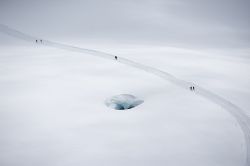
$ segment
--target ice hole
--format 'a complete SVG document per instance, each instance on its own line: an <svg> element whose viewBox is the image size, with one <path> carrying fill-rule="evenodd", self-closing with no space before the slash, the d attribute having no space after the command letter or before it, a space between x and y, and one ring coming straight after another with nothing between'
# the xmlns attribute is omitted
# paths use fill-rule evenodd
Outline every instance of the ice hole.
<svg viewBox="0 0 250 166"><path fill-rule="evenodd" d="M119 110L125 110L133 108L139 105L145 101L141 100L134 96L129 94L119 94L121 95L117 95L110 98L105 101L106 106L107 106L114 109Z"/></svg>

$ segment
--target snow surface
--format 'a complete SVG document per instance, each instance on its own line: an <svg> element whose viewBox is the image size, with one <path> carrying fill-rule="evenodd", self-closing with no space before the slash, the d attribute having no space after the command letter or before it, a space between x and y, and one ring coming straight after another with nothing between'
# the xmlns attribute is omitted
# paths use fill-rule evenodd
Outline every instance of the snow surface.
<svg viewBox="0 0 250 166"><path fill-rule="evenodd" d="M133 165L137 166L166 165L177 166L181 165L204 166L237 166L245 164L246 152L246 146L243 133L235 118L224 109L212 102L181 88L154 75L116 62L92 56L88 54L68 52L36 44L20 42L20 46L16 45L2 46L0 58L0 131L1 135L0 142L0 165L88 165L92 166L103 165ZM225 56L221 53L217 53L210 50L204 53L197 50L188 50L176 48L145 46L123 46L115 44L106 45L88 44L88 47L118 55L168 72L185 80L196 83L218 94L240 106L244 111L248 111L250 107L248 100L250 96L249 87L250 79L248 73L250 67L249 59L245 57ZM109 96L126 93L137 96L145 101L140 107L133 108L134 111L110 111L103 102Z"/></svg>

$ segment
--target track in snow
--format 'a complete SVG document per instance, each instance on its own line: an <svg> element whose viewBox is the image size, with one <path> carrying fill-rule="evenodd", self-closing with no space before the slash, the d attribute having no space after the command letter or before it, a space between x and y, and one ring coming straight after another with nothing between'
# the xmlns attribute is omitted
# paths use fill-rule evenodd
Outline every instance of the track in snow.
<svg viewBox="0 0 250 166"><path fill-rule="evenodd" d="M194 86L195 90L194 93L201 96L222 107L232 115L237 121L241 128L243 132L245 137L246 149L247 150L246 155L246 166L250 166L250 118L246 115L244 111L229 101L193 83L189 82L179 79L168 73L149 66L144 65L130 60L122 57L118 57L117 61L124 64L140 69L158 76L166 80L171 82L176 85L185 89L188 90L190 86ZM115 55L110 54L99 51L81 48L50 41L42 39L42 43L40 44L65 50L76 52L89 54L112 60L115 60ZM11 28L5 25L0 24L0 31L11 36L24 40L34 43L37 39L39 44L41 38L34 37L21 32Z"/></svg>

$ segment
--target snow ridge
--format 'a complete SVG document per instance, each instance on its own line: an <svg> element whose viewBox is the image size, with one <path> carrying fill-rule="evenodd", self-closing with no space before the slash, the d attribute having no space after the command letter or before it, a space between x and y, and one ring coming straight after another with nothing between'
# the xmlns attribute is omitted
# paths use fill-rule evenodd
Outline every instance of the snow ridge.
<svg viewBox="0 0 250 166"><path fill-rule="evenodd" d="M35 43L36 40L42 40L41 44L46 46L53 47L65 50L76 52L89 54L112 60L116 60L116 61L147 72L158 76L178 86L188 90L190 86L194 86L195 90L194 93L201 96L214 103L220 106L230 113L237 121L241 128L244 134L246 146L246 166L250 166L250 119L242 109L235 105L231 102L193 83L189 82L179 79L172 75L168 73L152 67L135 62L125 58L120 57L116 58L117 56L103 52L99 51L81 48L50 41L31 36L11 28L5 25L0 24L0 31L11 36L30 42Z"/></svg>

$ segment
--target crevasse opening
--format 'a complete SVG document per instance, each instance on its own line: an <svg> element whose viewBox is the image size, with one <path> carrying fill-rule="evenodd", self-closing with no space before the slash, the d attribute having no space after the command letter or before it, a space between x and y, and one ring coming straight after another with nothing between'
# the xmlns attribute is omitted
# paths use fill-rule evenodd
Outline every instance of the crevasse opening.
<svg viewBox="0 0 250 166"><path fill-rule="evenodd" d="M139 105L145 101L141 100L134 96L129 94L119 94L121 95L117 95L107 99L105 102L106 106L107 106L113 109L120 110L125 110L133 108Z"/></svg>

